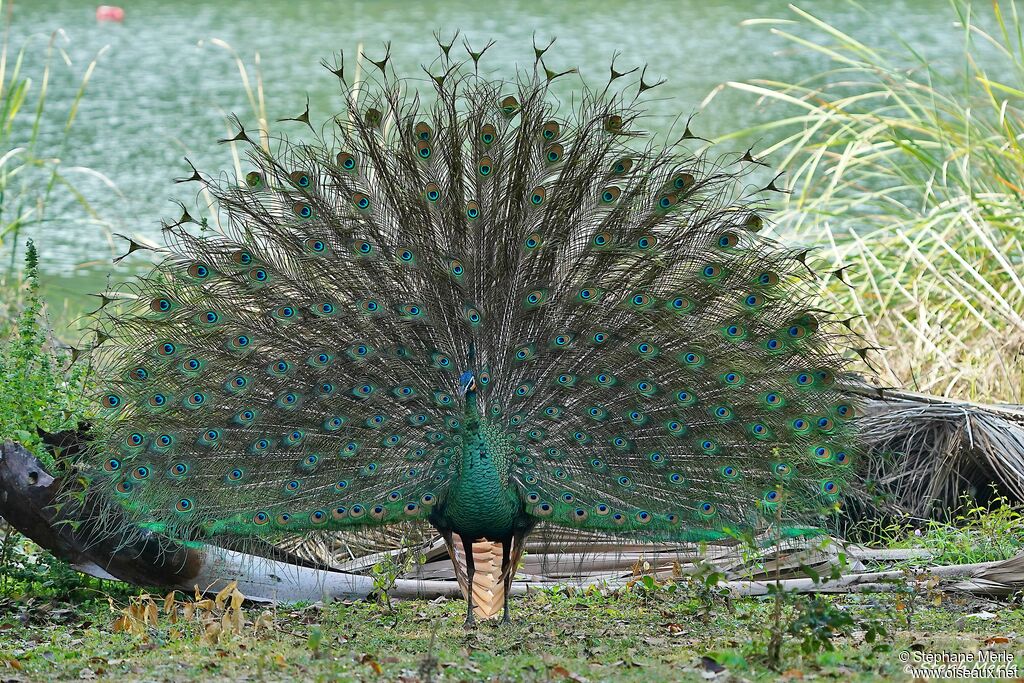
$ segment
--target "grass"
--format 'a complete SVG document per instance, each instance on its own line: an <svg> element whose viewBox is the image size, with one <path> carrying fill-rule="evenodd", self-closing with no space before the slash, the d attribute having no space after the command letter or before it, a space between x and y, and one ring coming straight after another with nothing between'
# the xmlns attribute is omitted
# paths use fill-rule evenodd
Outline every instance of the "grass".
<svg viewBox="0 0 1024 683"><path fill-rule="evenodd" d="M920 520L915 523L875 519L870 521L866 528L858 530L863 537L875 540L872 544L890 548L920 548L933 551L933 556L909 564L940 565L967 564L1006 560L1024 552L1024 507L1012 505L1008 499L997 496L984 505L977 504L965 494L958 510L948 511L945 520Z"/></svg>
<svg viewBox="0 0 1024 683"><path fill-rule="evenodd" d="M100 234L110 238L109 224L102 219L75 183L76 176L87 176L99 180L112 191L117 191L111 180L94 169L68 164L70 134L88 85L103 50L90 61L79 77L79 85L73 99L60 105L67 107L60 132L55 140L43 140L42 130L57 114L48 98L48 87L53 70L62 64L67 68L72 68L72 60L61 45L68 40L61 30L53 31L47 42L41 70L38 74L26 74L25 57L37 37L30 38L16 51L10 45L10 30L14 9L12 2L0 0L0 14L3 18L3 36L0 42L0 246L10 251L8 275L16 263L17 244L33 235L33 228L52 220L45 211L57 192L68 194L84 214L84 224L100 228Z"/></svg>
<svg viewBox="0 0 1024 683"><path fill-rule="evenodd" d="M976 3L954 0L945 9L962 34L961 54L938 60L926 59L924 47L895 39L902 49L889 53L870 46L872 20L866 9L860 31L847 31L793 5L791 18L748 21L830 61L832 67L796 83L762 80L728 83L729 87L752 94L763 105L774 104L785 109L780 117L726 137L751 136L776 140L762 155L780 155L789 190L775 219L782 236L819 246L825 262L854 267L844 274L855 286L850 289L833 278L823 279L822 296L830 309L863 317L856 327L867 338L863 346L884 347L885 353L867 355L883 382L936 394L1022 403L1021 386L1024 375L1024 150L1021 145L1024 86L1024 27L1014 2Z"/></svg>
<svg viewBox="0 0 1024 683"><path fill-rule="evenodd" d="M804 653L797 639L785 639L779 669L769 669L764 658L765 624L771 622L772 599L738 599L701 619L697 599L685 591L632 591L614 593L546 591L515 600L516 623L504 628L488 623L469 633L462 630L463 602L448 600L398 602L390 611L370 603L338 603L264 612L259 606L241 606L245 622L238 632L205 626L197 610L188 621L177 604L173 623L158 596L149 610L149 622L134 633L124 629L124 608L101 599L69 605L57 600L29 599L0 602L0 671L30 680L89 679L128 681L139 680L402 680L649 681L706 680L721 667L745 680L768 681L818 676L854 680L905 680L898 652L913 647L926 651L976 651L989 645L1012 649L1016 644L1005 636L1024 631L1024 611L1008 610L988 620L979 602L959 601L916 608L912 630L907 628L898 605L904 598L890 594L840 596L826 602L858 623L877 614L891 614L890 635L868 644L862 629L832 639L833 648ZM787 606L784 618L794 624L801 618Z"/></svg>

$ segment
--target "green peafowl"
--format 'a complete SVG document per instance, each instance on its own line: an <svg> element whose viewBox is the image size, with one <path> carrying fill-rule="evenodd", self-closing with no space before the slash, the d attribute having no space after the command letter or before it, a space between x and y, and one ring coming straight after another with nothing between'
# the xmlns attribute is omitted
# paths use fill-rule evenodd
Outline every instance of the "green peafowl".
<svg viewBox="0 0 1024 683"><path fill-rule="evenodd" d="M422 82L398 79L385 56L371 80L349 85L342 60L326 66L341 80L348 107L309 142L253 143L243 128L232 140L246 146L251 170L241 179L215 179L192 173L217 201L219 229L185 216L165 227L166 247L152 272L106 298L122 305L100 308L98 343L89 355L104 381L84 471L91 485L110 492L140 529L178 538L360 529L424 519L443 536L460 569L470 626L480 590L496 595L508 620L508 591L526 536L543 524L643 539L689 541L720 539L771 527L785 535L813 534L835 510L855 450L854 405L842 398L841 320L812 307L814 275L801 252L783 249L760 235L759 192L743 197L739 181L755 161L748 155L718 162L683 148L693 137L688 128L677 143L656 147L638 127L638 97L655 85L614 68L603 90L578 89L569 104L556 101L542 56L510 82L478 76L479 51L461 63L439 39L441 53ZM474 543L484 545L499 570L480 587ZM295 124L309 126L308 107Z"/></svg>

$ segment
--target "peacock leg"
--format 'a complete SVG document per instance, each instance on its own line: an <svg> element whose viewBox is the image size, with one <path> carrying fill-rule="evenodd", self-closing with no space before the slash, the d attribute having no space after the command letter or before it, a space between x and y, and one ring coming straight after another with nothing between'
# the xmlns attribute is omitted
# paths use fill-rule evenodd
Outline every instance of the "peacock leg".
<svg viewBox="0 0 1024 683"><path fill-rule="evenodd" d="M510 566L511 562L511 553L513 542L513 537L502 541L502 554L501 573L504 589L504 599L502 623L505 624L511 623L509 608L511 583L515 572L515 568Z"/></svg>
<svg viewBox="0 0 1024 683"><path fill-rule="evenodd" d="M465 536L460 536L463 546L466 562L467 586L467 615L464 628L469 629L475 627L475 619L473 611L473 592L475 568L472 547L472 541Z"/></svg>

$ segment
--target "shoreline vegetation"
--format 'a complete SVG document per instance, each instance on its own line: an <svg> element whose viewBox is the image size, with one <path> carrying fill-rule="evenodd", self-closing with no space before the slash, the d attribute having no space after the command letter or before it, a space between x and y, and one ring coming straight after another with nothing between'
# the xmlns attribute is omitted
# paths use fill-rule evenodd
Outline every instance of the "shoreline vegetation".
<svg viewBox="0 0 1024 683"><path fill-rule="evenodd" d="M822 280L823 307L858 316L854 328L876 349L857 368L877 371L880 383L943 396L1018 404L1024 402L1024 207L1024 118L1024 49L1020 40L1023 25L1014 3L972 3L954 0L945 9L963 34L962 53L938 65L925 59L918 46L902 43L894 50L879 50L802 9L791 7L791 18L751 20L801 49L812 50L829 60L830 68L795 83L761 80L727 83L724 87L748 93L769 112L784 111L780 117L719 139L759 137L775 141L760 154L780 159L788 190L774 219L781 238L816 247L821 262L850 269Z"/></svg>

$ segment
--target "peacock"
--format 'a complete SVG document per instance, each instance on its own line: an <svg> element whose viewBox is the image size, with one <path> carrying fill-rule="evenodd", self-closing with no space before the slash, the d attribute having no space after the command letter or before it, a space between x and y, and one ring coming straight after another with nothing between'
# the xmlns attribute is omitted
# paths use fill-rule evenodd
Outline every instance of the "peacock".
<svg viewBox="0 0 1024 683"><path fill-rule="evenodd" d="M699 139L688 128L673 142L658 144L640 126L643 94L658 84L612 65L604 88L575 87L559 100L551 83L575 70L557 73L545 66L546 47L508 81L480 75L481 54L466 43L467 58L438 37L440 52L421 80L398 77L386 54L372 73L350 83L342 55L323 64L338 78L347 106L317 133L306 112L290 120L303 138L251 139L241 124L233 142L246 148L244 176L191 174L214 199L213 217L164 223L165 242L151 271L105 292L88 361L98 374L97 415L80 469L91 487L102 490L139 529L188 540L341 530L371 533L375 527L419 521L434 526L460 568L468 626L474 625L481 546L500 569L487 584L509 620L509 587L529 533L554 526L643 540L708 541L771 528L786 536L816 534L836 511L856 449L855 405L844 397L843 320L813 304L820 279L806 263L806 251L787 249L759 234L765 224L763 194L742 182L758 163L749 153L716 159L687 149Z"/></svg>

